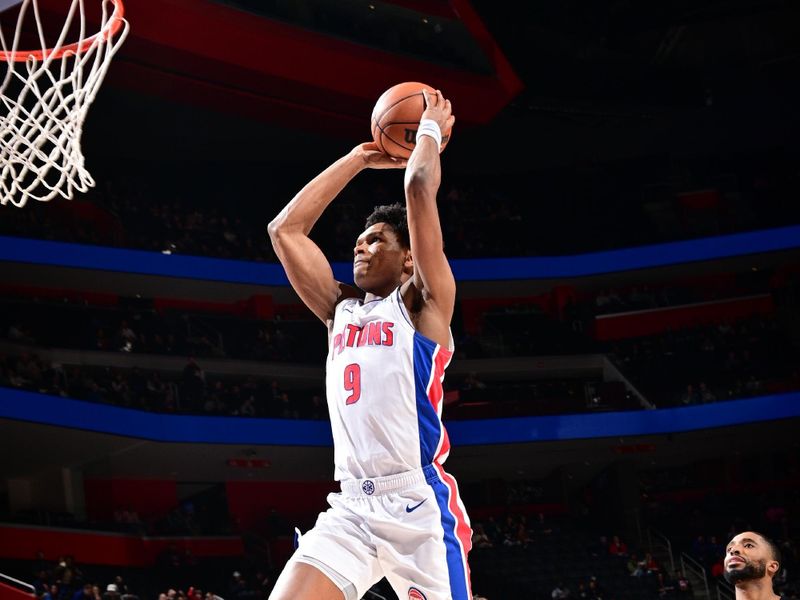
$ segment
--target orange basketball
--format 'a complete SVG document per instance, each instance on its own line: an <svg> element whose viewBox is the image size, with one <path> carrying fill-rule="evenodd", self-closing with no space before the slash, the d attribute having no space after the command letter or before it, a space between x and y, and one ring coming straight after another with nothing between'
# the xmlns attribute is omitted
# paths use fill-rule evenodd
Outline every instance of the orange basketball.
<svg viewBox="0 0 800 600"><path fill-rule="evenodd" d="M431 92L435 92L434 88L425 84L417 82L405 82L395 85L387 90L379 97L373 110L371 122L373 139L381 151L386 153L393 157L407 159L411 154L416 144L416 135L420 119L426 104L421 90L425 89ZM441 151L445 148L450 138L451 131L443 132L442 136Z"/></svg>

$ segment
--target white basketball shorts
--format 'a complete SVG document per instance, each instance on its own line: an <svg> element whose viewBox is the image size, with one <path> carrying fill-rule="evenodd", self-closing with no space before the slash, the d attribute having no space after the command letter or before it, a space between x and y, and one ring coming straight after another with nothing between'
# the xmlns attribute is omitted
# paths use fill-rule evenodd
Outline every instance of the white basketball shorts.
<svg viewBox="0 0 800 600"><path fill-rule="evenodd" d="M467 514L459 497L455 479L444 471L440 465L430 465L417 470L381 478L342 481L342 492L329 494L327 499L331 508L320 514L314 527L300 539L298 548L292 559L314 565L331 575L330 571L354 585L359 599L385 575L400 600L472 600L467 556L470 549L472 532Z"/></svg>

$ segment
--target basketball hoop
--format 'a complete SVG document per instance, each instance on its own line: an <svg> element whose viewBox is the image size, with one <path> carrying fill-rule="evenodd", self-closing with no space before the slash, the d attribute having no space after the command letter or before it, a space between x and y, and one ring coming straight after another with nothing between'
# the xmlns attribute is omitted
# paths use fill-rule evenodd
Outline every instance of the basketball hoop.
<svg viewBox="0 0 800 600"><path fill-rule="evenodd" d="M128 34L130 24L125 20L122 0L96 0L103 5L100 31L88 38L86 34L86 15L84 3L95 0L72 0L66 20L54 45L48 47L37 0L23 0L19 10L12 45L8 48L5 35L0 27L0 58L6 61L7 70L0 86L0 192L0 203L23 207L28 199L48 201L58 195L70 200L76 191L85 192L96 184L85 167L80 143L85 118L109 67L112 58ZM27 18L35 23L41 49L32 51L18 50L20 36ZM77 42L66 43L71 30L77 30Z"/></svg>

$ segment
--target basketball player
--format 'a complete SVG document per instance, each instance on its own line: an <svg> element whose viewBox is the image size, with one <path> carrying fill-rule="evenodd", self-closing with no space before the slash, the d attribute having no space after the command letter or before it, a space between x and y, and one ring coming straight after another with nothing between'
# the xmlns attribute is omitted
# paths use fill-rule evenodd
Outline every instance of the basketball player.
<svg viewBox="0 0 800 600"><path fill-rule="evenodd" d="M471 546L471 529L454 479L441 467L449 451L449 442L441 421L442 380L454 348L449 328L455 301L455 282L444 252L436 199L441 176L439 153L442 131L449 131L454 121L450 102L438 91L424 94L425 105L415 147L407 163L382 154L373 142L359 145L307 184L270 224L269 233L274 248L296 293L328 329L329 345L326 374L326 389L334 441L335 478L341 482L341 493L328 495L330 509L320 515L313 529L301 537L298 548L281 575L270 598L274 600L354 600L362 597L372 585L385 576L401 600L469 600L471 596L467 555ZM357 290L335 280L329 263L308 235L319 216L351 179L364 168L406 168L404 182L406 205L379 206L370 216L354 247L353 275Z"/></svg>
<svg viewBox="0 0 800 600"><path fill-rule="evenodd" d="M728 544L724 561L724 578L735 587L735 594L736 600L781 600L773 591L773 579L781 567L781 558L780 551L776 544L758 532L744 532L735 536Z"/></svg>

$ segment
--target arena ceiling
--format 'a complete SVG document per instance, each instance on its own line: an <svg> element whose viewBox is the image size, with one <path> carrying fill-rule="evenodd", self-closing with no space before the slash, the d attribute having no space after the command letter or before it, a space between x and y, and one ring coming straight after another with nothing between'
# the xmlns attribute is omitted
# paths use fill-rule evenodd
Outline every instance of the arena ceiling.
<svg viewBox="0 0 800 600"><path fill-rule="evenodd" d="M449 161L471 171L480 165L492 170L671 151L696 152L711 148L728 150L794 142L798 129L800 41L800 4L791 0L657 0L645 3L628 0L538 0L510 5L488 0L126 0L132 32L114 62L86 127L86 144L96 155L167 160L303 160L334 155L369 136L369 116L376 97L398 81L421 80L439 86L454 102L458 120ZM61 0L39 0L53 12L63 11Z"/></svg>

